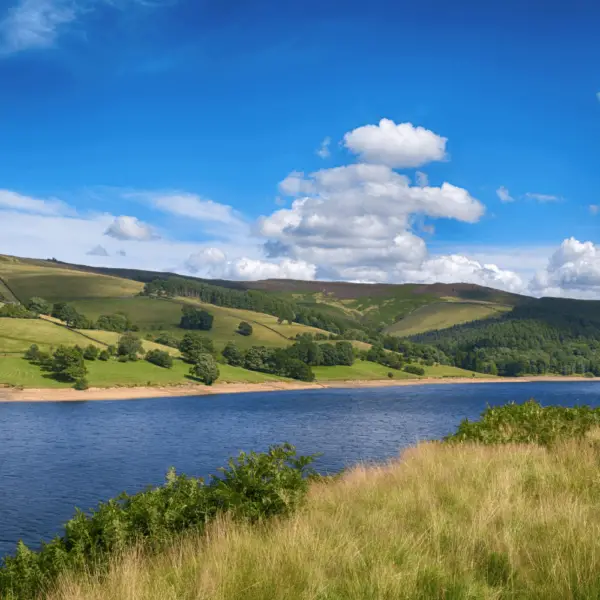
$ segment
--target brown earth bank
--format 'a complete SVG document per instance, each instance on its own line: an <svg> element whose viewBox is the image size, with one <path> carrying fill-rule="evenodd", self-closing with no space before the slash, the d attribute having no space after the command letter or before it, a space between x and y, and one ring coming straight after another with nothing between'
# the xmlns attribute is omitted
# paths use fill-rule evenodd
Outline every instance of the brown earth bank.
<svg viewBox="0 0 600 600"><path fill-rule="evenodd" d="M386 387L401 387L418 385L502 383L561 382L600 381L573 376L537 376L537 377L451 378L426 378L400 381L384 380L314 382L221 383L212 386L194 385L143 387L125 387L93 388L83 391L72 389L52 389L38 388L22 389L6 387L0 387L0 402L41 402L142 399L164 397L193 396L238 393L284 391L320 389L369 388Z"/></svg>

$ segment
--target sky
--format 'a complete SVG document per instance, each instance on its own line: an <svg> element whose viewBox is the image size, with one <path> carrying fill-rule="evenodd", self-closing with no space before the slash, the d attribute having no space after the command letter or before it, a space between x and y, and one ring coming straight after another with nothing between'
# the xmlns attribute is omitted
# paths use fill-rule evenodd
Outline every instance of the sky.
<svg viewBox="0 0 600 600"><path fill-rule="evenodd" d="M132 267L230 279L294 278L370 282L470 282L520 293L600 299L600 42L597 35L600 7L596 1L508 0L501 2L423 0L417 3L345 0L292 2L269 0L0 0L0 253L110 267Z"/></svg>

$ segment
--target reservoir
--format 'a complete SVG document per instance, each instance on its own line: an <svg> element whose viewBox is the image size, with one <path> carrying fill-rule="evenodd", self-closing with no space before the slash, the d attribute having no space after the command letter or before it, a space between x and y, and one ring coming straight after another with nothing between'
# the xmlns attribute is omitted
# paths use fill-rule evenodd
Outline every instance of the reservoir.
<svg viewBox="0 0 600 600"><path fill-rule="evenodd" d="M322 453L316 464L318 471L331 473L360 462L381 461L398 456L402 449L424 440L438 439L454 431L462 418L476 419L486 406L525 401L533 397L543 404L600 406L600 381L468 384L255 393L123 401L28 403L0 403L0 556L12 552L19 538L33 547L61 532L61 525L74 515L74 506L85 510L124 491L134 493L149 485L161 484L169 467L193 476L207 476L226 463L227 458L243 450L265 451L271 443L291 442L302 454Z"/></svg>

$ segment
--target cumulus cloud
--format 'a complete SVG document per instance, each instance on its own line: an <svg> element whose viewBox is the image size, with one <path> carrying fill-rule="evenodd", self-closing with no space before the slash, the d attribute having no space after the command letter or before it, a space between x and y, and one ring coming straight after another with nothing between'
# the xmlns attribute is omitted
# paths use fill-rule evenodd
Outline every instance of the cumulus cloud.
<svg viewBox="0 0 600 600"><path fill-rule="evenodd" d="M345 134L344 143L347 149L356 154L364 161L384 165L395 168L418 167L433 161L440 161L446 159L446 146L447 138L442 137L429 130L419 126L415 127L412 123L403 123L397 124L393 121L388 119L382 119L378 125L368 125L357 128Z"/></svg>
<svg viewBox="0 0 600 600"><path fill-rule="evenodd" d="M465 190L447 183L439 187L411 187L408 178L383 165L357 164L318 171L308 176L298 172L291 173L280 185L280 191L296 197L290 208L278 210L259 220L259 231L266 239L279 244L270 246L270 252L277 248L285 249L285 255L290 258L318 265L321 276L332 278L357 278L356 273L375 268L386 272L393 278L398 265L420 264L428 254L424 241L409 230L413 214L439 218L451 218L466 222L476 222L484 213L484 206Z"/></svg>
<svg viewBox="0 0 600 600"><path fill-rule="evenodd" d="M331 137L325 137L321 143L320 147L316 151L316 153L320 158L325 159L329 157L331 153L330 151Z"/></svg>
<svg viewBox="0 0 600 600"><path fill-rule="evenodd" d="M158 238L152 230L150 226L140 221L136 217L130 216L120 216L115 218L108 228L104 231L104 235L112 237L119 240L142 241L147 241Z"/></svg>
<svg viewBox="0 0 600 600"><path fill-rule="evenodd" d="M43 215L54 215L65 214L72 212L66 204L58 200L45 200L35 198L12 191L0 189L0 209L7 209Z"/></svg>
<svg viewBox="0 0 600 600"><path fill-rule="evenodd" d="M96 245L96 246L89 250L86 254L90 256L96 256L107 257L111 255L108 252L104 247L100 245Z"/></svg>
<svg viewBox="0 0 600 600"><path fill-rule="evenodd" d="M273 262L252 258L244 257L228 261L226 254L218 248L209 247L189 256L185 264L187 270L196 274L200 273L204 276L215 278L229 278L245 280L276 279L295 279L310 280L316 278L316 266L302 261L296 261L288 259L284 259L277 262Z"/></svg>
<svg viewBox="0 0 600 600"><path fill-rule="evenodd" d="M200 221L220 223L230 225L240 223L242 217L231 206L215 202L209 199L204 199L195 194L185 193L180 193L157 194L147 193L143 194L149 199L154 207L164 212L172 214L181 217L194 219Z"/></svg>
<svg viewBox="0 0 600 600"><path fill-rule="evenodd" d="M531 283L532 290L542 295L552 295L556 296L567 295L585 297L597 297L600 292L600 247L590 241L582 242L572 237L564 240L558 249L552 254L545 269L537 273Z"/></svg>
<svg viewBox="0 0 600 600"><path fill-rule="evenodd" d="M505 203L509 203L514 201L514 199L510 194L509 190L505 187L504 186L500 186L496 191L496 193L501 202Z"/></svg>

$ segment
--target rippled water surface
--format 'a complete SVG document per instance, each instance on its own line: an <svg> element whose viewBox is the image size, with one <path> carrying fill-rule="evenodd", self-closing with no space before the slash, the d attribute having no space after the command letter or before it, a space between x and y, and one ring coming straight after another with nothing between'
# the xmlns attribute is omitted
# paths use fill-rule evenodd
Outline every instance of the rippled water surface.
<svg viewBox="0 0 600 600"><path fill-rule="evenodd" d="M385 460L416 441L441 437L453 431L462 418L476 418L486 405L525 400L532 397L543 403L570 406L578 404L600 405L600 383L596 382L566 383L528 383L441 385L373 389L300 391L125 401L45 403L0 403L0 556L12 551L19 537L33 546L61 531L60 525L71 517L75 506L86 509L125 490L132 493L150 484L160 484L170 465L190 475L208 475L239 450L264 450L271 444L289 440L303 453L324 453L317 465L320 471L331 472L360 461Z"/></svg>

